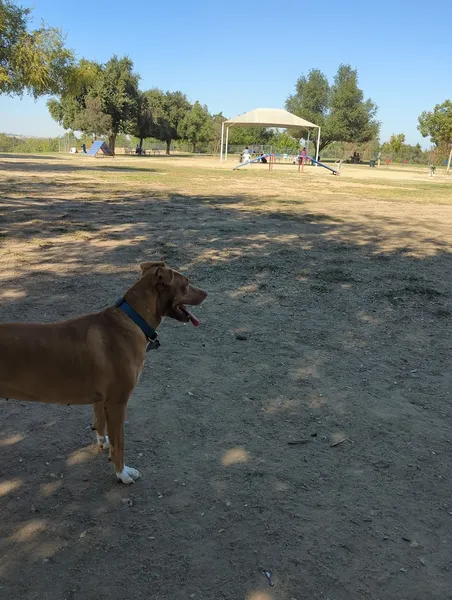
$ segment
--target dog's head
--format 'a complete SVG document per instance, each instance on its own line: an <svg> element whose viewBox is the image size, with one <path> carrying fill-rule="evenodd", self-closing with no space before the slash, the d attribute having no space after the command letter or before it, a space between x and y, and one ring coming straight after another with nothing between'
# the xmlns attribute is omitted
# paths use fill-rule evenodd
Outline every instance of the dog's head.
<svg viewBox="0 0 452 600"><path fill-rule="evenodd" d="M151 288L157 292L157 305L156 307L160 317L167 316L175 319L181 322L191 322L195 326L199 326L199 321L190 311L186 305L196 306L201 304L207 296L207 292L191 285L187 277L176 271L170 268L163 262L147 262L140 265L142 272L142 279Z"/></svg>

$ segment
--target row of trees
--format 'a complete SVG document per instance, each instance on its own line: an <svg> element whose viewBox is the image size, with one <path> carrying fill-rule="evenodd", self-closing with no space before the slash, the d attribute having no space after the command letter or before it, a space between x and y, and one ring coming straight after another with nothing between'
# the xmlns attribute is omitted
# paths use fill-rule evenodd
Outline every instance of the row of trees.
<svg viewBox="0 0 452 600"><path fill-rule="evenodd" d="M222 114L210 115L206 106L197 101L192 105L181 91L165 92L158 89L139 90L139 75L134 72L132 60L113 56L105 65L84 59L77 61L71 51L64 47L64 39L60 30L43 26L30 32L28 25L30 11L18 6L11 0L0 0L0 93L13 94L29 93L36 97L47 94L54 95L47 105L52 117L67 129L108 137L110 147L114 152L117 136L122 133L136 136L142 145L144 139L154 138L166 143L168 154L173 140L187 139L195 151L199 144L210 141L218 148L222 121L226 120ZM373 101L364 97L363 91L359 88L357 71L348 65L340 65L332 83L320 70L314 69L297 80L294 93L287 98L286 107L289 111L321 126L320 152L333 143L356 143L377 142L380 124L376 118L377 108ZM449 150L449 166L452 155L452 101L447 101L419 117L419 129L424 137L430 136L437 148ZM266 144L272 139L281 143L281 134L263 129L231 129L230 143L249 145L253 143ZM293 129L284 134L287 147L296 147L300 137L306 138L308 132L301 129ZM388 144L396 156L405 148L403 134L393 135Z"/></svg>
<svg viewBox="0 0 452 600"><path fill-rule="evenodd" d="M207 107L196 101L192 106L185 95L179 91L165 93L157 89L139 91L139 76L133 72L133 65L129 57L119 58L114 56L104 65L84 60L72 68L70 84L59 97L49 101L48 106L52 117L67 129L91 132L97 135L108 135L110 148L114 151L116 138L119 133L128 133L138 137L141 146L144 139L152 137L166 142L168 153L172 141L183 138L190 141L195 152L199 143L219 139L223 114L210 115ZM333 142L366 142L378 137L379 123L376 119L376 105L370 100L365 100L363 92L359 87L357 72L348 65L341 65L331 86L324 74L317 70L311 70L307 77L303 76L297 82L296 93L288 98L286 104L289 111L299 115L321 126L320 151ZM264 130L248 132L235 129L231 131L231 144L268 142L273 134ZM292 145L308 133L298 128L288 132L287 145Z"/></svg>
<svg viewBox="0 0 452 600"><path fill-rule="evenodd" d="M51 116L65 128L101 136L108 136L110 149L114 152L118 133L134 135L142 146L143 140L151 137L166 142L168 155L172 141L183 138L192 142L194 152L199 143L213 139L213 120L206 107L197 101L192 105L181 91L163 92L157 88L141 92L138 86L139 77L133 70L133 62L127 57L120 58L113 56L105 65L83 59L71 69L71 82L62 92L59 97L48 100L48 106Z"/></svg>
<svg viewBox="0 0 452 600"><path fill-rule="evenodd" d="M58 152L60 148L58 138L31 138L7 135L7 134L0 133L0 152L19 153L47 153Z"/></svg>

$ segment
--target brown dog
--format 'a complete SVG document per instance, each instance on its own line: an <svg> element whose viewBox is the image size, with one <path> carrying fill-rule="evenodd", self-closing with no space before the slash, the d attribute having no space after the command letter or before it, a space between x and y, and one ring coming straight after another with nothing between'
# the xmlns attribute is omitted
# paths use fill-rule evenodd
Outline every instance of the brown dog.
<svg viewBox="0 0 452 600"><path fill-rule="evenodd" d="M158 346L156 330L165 315L182 322L199 323L185 305L200 305L207 296L206 292L190 285L187 278L166 266L164 262L149 262L141 265L142 276L115 305L101 312L58 323L40 324L0 323L0 397L42 402L72 404L93 404L94 422L99 446L110 443L110 455L118 479L125 483L131 483L140 477L140 472L124 465L124 426L127 403L142 370L147 349Z"/></svg>

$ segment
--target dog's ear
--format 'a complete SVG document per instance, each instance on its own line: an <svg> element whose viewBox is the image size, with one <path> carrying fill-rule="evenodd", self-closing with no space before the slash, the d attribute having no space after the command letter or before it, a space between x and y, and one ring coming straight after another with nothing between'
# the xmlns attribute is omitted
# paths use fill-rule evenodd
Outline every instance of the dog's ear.
<svg viewBox="0 0 452 600"><path fill-rule="evenodd" d="M173 282L174 278L174 271L163 264L165 266L159 266L155 273L156 283L165 286L171 286Z"/></svg>
<svg viewBox="0 0 452 600"><path fill-rule="evenodd" d="M153 268L160 267L164 267L166 266L164 262L160 261L156 261L152 262L147 262L140 264L140 267L143 275L148 271Z"/></svg>

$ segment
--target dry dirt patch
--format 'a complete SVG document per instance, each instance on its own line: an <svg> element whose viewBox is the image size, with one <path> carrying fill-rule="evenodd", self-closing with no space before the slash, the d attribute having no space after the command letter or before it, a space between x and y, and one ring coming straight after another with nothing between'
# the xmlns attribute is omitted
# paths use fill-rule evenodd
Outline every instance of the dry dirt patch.
<svg viewBox="0 0 452 600"><path fill-rule="evenodd" d="M100 309L115 300L138 275L138 261L161 255L210 292L198 330L166 321L161 330L162 347L151 355L129 405L126 437L128 462L141 470L144 478L131 488L116 484L111 467L92 445L89 409L2 401L0 499L1 516L0 592L11 600L54 599L238 600L345 599L433 599L451 596L451 388L450 363L452 188L445 177L431 181L421 172L392 174L349 168L339 179L317 170L304 172L251 170L237 173L210 160L41 158L0 157L0 300L3 320L54 320ZM274 587L269 586L265 571L271 571Z"/></svg>

